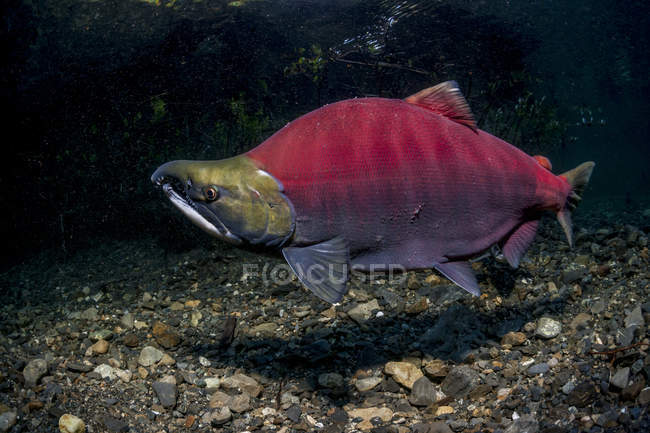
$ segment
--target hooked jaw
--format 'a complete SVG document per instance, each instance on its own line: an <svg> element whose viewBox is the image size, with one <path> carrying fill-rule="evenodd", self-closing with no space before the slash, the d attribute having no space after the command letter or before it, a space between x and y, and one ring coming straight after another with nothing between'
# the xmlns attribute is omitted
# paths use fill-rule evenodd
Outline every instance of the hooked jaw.
<svg viewBox="0 0 650 433"><path fill-rule="evenodd" d="M190 173L192 167L190 167L198 161L181 161L169 162L158 168L151 177L151 181L157 186L161 187L163 191L171 202L191 221L200 228L209 234L232 244L238 245L242 243L242 239L236 235L232 233L206 205L199 201L193 200L189 194L192 189L193 183Z"/></svg>

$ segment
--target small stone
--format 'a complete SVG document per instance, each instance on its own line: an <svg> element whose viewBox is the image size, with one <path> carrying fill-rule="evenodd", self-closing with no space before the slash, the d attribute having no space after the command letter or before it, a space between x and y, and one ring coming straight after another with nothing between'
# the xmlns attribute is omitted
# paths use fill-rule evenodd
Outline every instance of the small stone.
<svg viewBox="0 0 650 433"><path fill-rule="evenodd" d="M645 324L643 315L641 305L637 305L636 307L629 312L626 316L624 321L625 327L638 326L642 326Z"/></svg>
<svg viewBox="0 0 650 433"><path fill-rule="evenodd" d="M414 424L411 428L413 433L453 433L453 430L444 422L438 421L440 422L435 422L426 424L422 423Z"/></svg>
<svg viewBox="0 0 650 433"><path fill-rule="evenodd" d="M639 405L644 406L649 404L650 402L650 387L645 387L639 394L637 400Z"/></svg>
<svg viewBox="0 0 650 433"><path fill-rule="evenodd" d="M92 321L97 321L99 317L97 309L93 307L90 307L82 312L79 317L83 320Z"/></svg>
<svg viewBox="0 0 650 433"><path fill-rule="evenodd" d="M198 327L200 321L203 317L202 313L199 311L192 311L190 315L190 323L192 327Z"/></svg>
<svg viewBox="0 0 650 433"><path fill-rule="evenodd" d="M158 321L153 326L152 332L158 343L163 347L167 349L173 348L179 344L181 340L179 334L170 326Z"/></svg>
<svg viewBox="0 0 650 433"><path fill-rule="evenodd" d="M447 376L449 372L449 368L445 362L445 361L438 359L434 359L424 363L424 371L427 376L434 379L441 379Z"/></svg>
<svg viewBox="0 0 650 433"><path fill-rule="evenodd" d="M596 388L592 383L588 382L582 382L576 386L569 394L566 400L566 404L580 408L583 408L590 405L597 399L598 395Z"/></svg>
<svg viewBox="0 0 650 433"><path fill-rule="evenodd" d="M113 332L107 329L100 329L94 331L89 334L89 339L92 341L96 342L100 340L111 340L113 337Z"/></svg>
<svg viewBox="0 0 650 433"><path fill-rule="evenodd" d="M174 365L177 362L171 356L166 353L164 353L163 356L159 362L161 365L168 366Z"/></svg>
<svg viewBox="0 0 650 433"><path fill-rule="evenodd" d="M543 317L539 319L535 333L538 336L547 339L553 338L557 336L561 331L562 327L561 323L551 318Z"/></svg>
<svg viewBox="0 0 650 433"><path fill-rule="evenodd" d="M454 367L443 381L441 385L442 391L447 395L454 398L454 399L463 397L478 385L480 379L478 373L470 367L461 365Z"/></svg>
<svg viewBox="0 0 650 433"><path fill-rule="evenodd" d="M117 378L117 376L114 368L111 366L107 364L102 364L98 366L97 366L93 371L98 374L104 379L106 379L113 380Z"/></svg>
<svg viewBox="0 0 650 433"><path fill-rule="evenodd" d="M409 389L411 389L416 380L423 376L423 374L419 368L408 362L388 362L384 369L385 373L391 375L396 382Z"/></svg>
<svg viewBox="0 0 650 433"><path fill-rule="evenodd" d="M225 406L227 406L230 401L231 397L224 392L220 391L215 391L212 395L209 402L209 408L219 408Z"/></svg>
<svg viewBox="0 0 650 433"><path fill-rule="evenodd" d="M507 344L511 346L516 346L521 345L527 340L526 335L522 332L509 332L503 336L501 340L501 344L503 345Z"/></svg>
<svg viewBox="0 0 650 433"><path fill-rule="evenodd" d="M202 422L214 426L218 426L224 424L230 420L232 416L230 409L226 406L222 407L207 413L202 417Z"/></svg>
<svg viewBox="0 0 650 433"><path fill-rule="evenodd" d="M619 389L625 388L628 384L629 375L630 369L629 367L624 367L618 369L614 375L610 375L610 385L611 385Z"/></svg>
<svg viewBox="0 0 650 433"><path fill-rule="evenodd" d="M111 416L106 415L101 418L102 422L108 431L120 433L124 433L130 431L129 425L125 422L119 419L117 419Z"/></svg>
<svg viewBox="0 0 650 433"><path fill-rule="evenodd" d="M440 406L436 409L435 416L440 416L449 414L453 414L455 411L453 407L449 406Z"/></svg>
<svg viewBox="0 0 650 433"><path fill-rule="evenodd" d="M212 365L211 361L203 356L199 356L199 364L203 366L204 367L209 367Z"/></svg>
<svg viewBox="0 0 650 433"><path fill-rule="evenodd" d="M386 423L392 419L393 413L389 408L384 407L380 408L376 407L371 407L369 408L365 408L353 409L348 412L349 417L353 419L356 418L360 418L363 420L357 424L355 428L365 431L371 430L374 426L371 420L377 418Z"/></svg>
<svg viewBox="0 0 650 433"><path fill-rule="evenodd" d="M581 330L587 328L588 324L591 320L592 316L590 314L584 313L578 313L572 320L570 324L570 328L574 330Z"/></svg>
<svg viewBox="0 0 650 433"><path fill-rule="evenodd" d="M642 390L644 386L644 381L640 380L624 388L621 392L620 396L622 401L634 401Z"/></svg>
<svg viewBox="0 0 650 433"><path fill-rule="evenodd" d="M300 406L296 405L292 405L285 413L285 416L293 422L296 423L300 421L302 411L301 410Z"/></svg>
<svg viewBox="0 0 650 433"><path fill-rule="evenodd" d="M32 360L24 367L23 371L23 375L26 387L32 387L36 385L40 379L42 377L46 374L48 370L48 366L46 361L42 359L37 358Z"/></svg>
<svg viewBox="0 0 650 433"><path fill-rule="evenodd" d="M133 334L126 334L123 339L123 343L128 347L134 347L138 346L139 342L137 335Z"/></svg>
<svg viewBox="0 0 650 433"><path fill-rule="evenodd" d="M107 353L109 348L109 344L106 340L102 339L100 339L90 347L90 348L94 354L103 354Z"/></svg>
<svg viewBox="0 0 650 433"><path fill-rule="evenodd" d="M372 317L372 311L380 309L377 299L373 299L372 301L358 305L347 312L348 316L357 323L360 324L364 323Z"/></svg>
<svg viewBox="0 0 650 433"><path fill-rule="evenodd" d="M512 424L506 428L505 433L539 433L539 424L534 415L524 415L514 420Z"/></svg>
<svg viewBox="0 0 650 433"><path fill-rule="evenodd" d="M206 389L210 390L213 389L218 389L220 385L221 381L218 377L210 377L204 379Z"/></svg>
<svg viewBox="0 0 650 433"><path fill-rule="evenodd" d="M500 388L497 392L497 400L502 401L504 400L511 394L512 390L511 388Z"/></svg>
<svg viewBox="0 0 650 433"><path fill-rule="evenodd" d="M528 374L532 376L534 375L547 373L549 371L550 367L547 363L543 362L543 363L536 364L530 367L527 371Z"/></svg>
<svg viewBox="0 0 650 433"><path fill-rule="evenodd" d="M344 383L343 377L337 373L324 373L318 376L318 383L322 386L326 388L342 388Z"/></svg>
<svg viewBox="0 0 650 433"><path fill-rule="evenodd" d="M135 318L133 313L125 313L122 317L120 321L121 325L125 328L128 329L132 329L134 326L134 322Z"/></svg>
<svg viewBox="0 0 650 433"><path fill-rule="evenodd" d="M568 395L575 389L576 385L573 381L568 381L563 385L561 389L564 394Z"/></svg>
<svg viewBox="0 0 650 433"><path fill-rule="evenodd" d="M279 328L277 324L273 322L267 322L258 325L250 329L250 336L256 336L265 338L269 338L274 336L277 328Z"/></svg>
<svg viewBox="0 0 650 433"><path fill-rule="evenodd" d="M172 408L176 405L177 393L176 383L169 383L165 381L157 381L152 384L152 387L156 394L161 405L166 408Z"/></svg>
<svg viewBox="0 0 650 433"><path fill-rule="evenodd" d="M416 406L427 406L433 403L438 400L437 390L428 378L424 376L422 376L413 383L412 391L409 397L409 402Z"/></svg>
<svg viewBox="0 0 650 433"><path fill-rule="evenodd" d="M226 389L236 389L240 391L247 392L251 397L256 398L260 394L262 390L262 386L254 379L250 377L243 374L238 373L230 377L224 378L221 383L221 386Z"/></svg>
<svg viewBox="0 0 650 433"><path fill-rule="evenodd" d="M228 406L233 412L242 413L250 410L250 397L246 392L231 397L228 402Z"/></svg>
<svg viewBox="0 0 650 433"><path fill-rule="evenodd" d="M14 411L8 411L0 414L0 432L3 433L9 432L16 423L17 419L17 413Z"/></svg>
<svg viewBox="0 0 650 433"><path fill-rule="evenodd" d="M602 300L596 300L591 307L591 310L592 314L598 315L604 311L606 307L605 302Z"/></svg>
<svg viewBox="0 0 650 433"><path fill-rule="evenodd" d="M84 421L76 416L69 414L65 414L60 417L59 422L59 428L61 433L83 433L86 429Z"/></svg>
<svg viewBox="0 0 650 433"><path fill-rule="evenodd" d="M152 346L148 346L143 348L138 359L138 363L142 366L147 367L152 365L156 363L161 360L163 356L163 352Z"/></svg>
<svg viewBox="0 0 650 433"><path fill-rule="evenodd" d="M423 297L420 297L417 301L412 304L408 305L405 310L407 314L416 315L421 313L427 310L429 305L428 302L427 298Z"/></svg>
<svg viewBox="0 0 650 433"><path fill-rule="evenodd" d="M355 386L359 392L365 392L371 390L377 386L382 381L381 377L374 376L366 378L359 379L355 382Z"/></svg>

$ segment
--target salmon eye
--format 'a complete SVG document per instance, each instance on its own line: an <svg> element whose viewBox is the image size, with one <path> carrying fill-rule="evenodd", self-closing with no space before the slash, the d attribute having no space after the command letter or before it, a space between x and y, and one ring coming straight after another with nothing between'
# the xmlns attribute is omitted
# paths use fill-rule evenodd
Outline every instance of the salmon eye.
<svg viewBox="0 0 650 433"><path fill-rule="evenodd" d="M204 191L205 196L209 201L213 201L217 199L218 197L218 192L216 188L212 187L206 187Z"/></svg>

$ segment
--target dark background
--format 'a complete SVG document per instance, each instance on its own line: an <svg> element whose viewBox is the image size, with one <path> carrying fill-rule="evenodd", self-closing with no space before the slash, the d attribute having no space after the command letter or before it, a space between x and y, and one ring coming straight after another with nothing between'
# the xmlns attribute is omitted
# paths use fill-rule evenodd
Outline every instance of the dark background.
<svg viewBox="0 0 650 433"><path fill-rule="evenodd" d="M170 159L217 159L250 149L294 118L324 104L346 98L374 95L400 98L447 79L457 79L482 127L531 153L548 155L558 173L589 159L598 163L587 198L607 198L621 206L634 206L636 199L648 194L650 147L648 143L650 6L645 1L573 1L569 2L328 0L255 1L107 0L6 1L2 7L0 91L5 108L0 178L3 244L0 268L6 268L42 251L62 259L81 248L112 239L130 239L155 236L167 247L184 248L197 239L148 181L156 166Z"/></svg>

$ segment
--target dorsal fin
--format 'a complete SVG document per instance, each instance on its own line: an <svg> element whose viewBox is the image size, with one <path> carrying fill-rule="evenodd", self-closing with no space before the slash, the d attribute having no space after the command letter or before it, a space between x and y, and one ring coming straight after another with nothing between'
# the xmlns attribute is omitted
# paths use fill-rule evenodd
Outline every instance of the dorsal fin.
<svg viewBox="0 0 650 433"><path fill-rule="evenodd" d="M477 133L477 127L475 119L467 102L460 90L456 81L447 81L423 90L406 98L405 101L412 104L428 109L453 121L467 126Z"/></svg>

